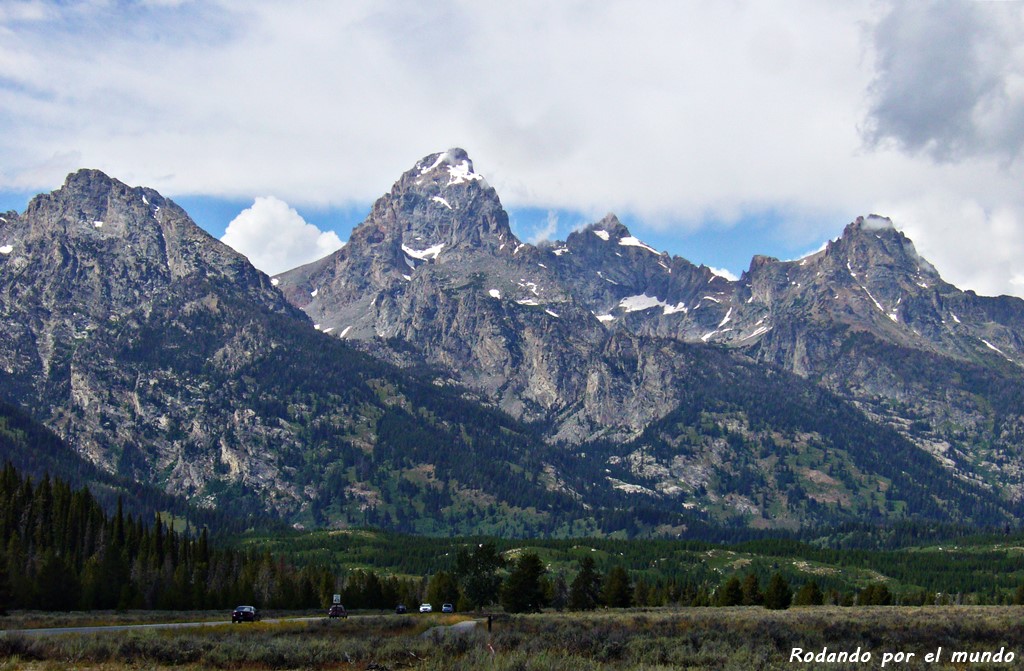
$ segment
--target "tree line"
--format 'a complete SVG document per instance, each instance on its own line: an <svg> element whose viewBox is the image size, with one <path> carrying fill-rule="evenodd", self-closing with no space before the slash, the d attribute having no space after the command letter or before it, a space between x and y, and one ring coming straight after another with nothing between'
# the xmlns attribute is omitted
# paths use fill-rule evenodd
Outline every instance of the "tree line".
<svg viewBox="0 0 1024 671"><path fill-rule="evenodd" d="M586 610L602 607L763 605L770 608L816 604L865 605L959 603L964 595L919 589L894 593L883 581L857 589L808 580L794 590L780 572L725 576L718 584L708 568L659 576L635 569L641 558L624 555L602 573L589 555L578 558L575 572L551 571L534 551L500 551L495 541L473 542L456 550L454 563L423 578L402 578L369 570L340 571L338 564L320 555L296 565L294 552L275 555L265 549L214 547L206 528L177 530L164 517L127 514L121 505L108 515L87 488L73 489L66 481L46 476L35 483L8 463L0 471L0 609L72 610L111 609L224 609L246 602L263 608L307 609L324 607L336 593L350 609L389 609L400 603L414 605L421 600L456 604L460 611L500 604L507 612L536 612L543 608ZM999 589L987 602L1024 603L1023 583L1014 591Z"/></svg>
<svg viewBox="0 0 1024 671"><path fill-rule="evenodd" d="M76 610L145 608L150 609L197 609L228 608L243 602L278 608L321 607L340 586L336 574L327 567L314 565L299 568L266 552L212 548L207 529L177 531L158 514L150 521L125 512L119 500L114 515L108 515L87 488L73 490L65 481L45 476L36 483L23 476L8 462L0 472L0 609Z"/></svg>

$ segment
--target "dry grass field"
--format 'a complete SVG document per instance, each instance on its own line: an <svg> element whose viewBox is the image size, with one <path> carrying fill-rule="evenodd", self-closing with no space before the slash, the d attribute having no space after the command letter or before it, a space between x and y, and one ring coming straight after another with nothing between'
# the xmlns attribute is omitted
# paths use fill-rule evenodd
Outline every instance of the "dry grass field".
<svg viewBox="0 0 1024 671"><path fill-rule="evenodd" d="M770 611L759 608L712 608L609 611L496 617L489 635L484 621L468 634L429 630L457 622L460 616L361 616L342 621L241 625L185 630L140 631L43 637L0 635L0 669L89 669L112 671L131 669L319 669L452 671L466 669L510 671L581 669L635 670L704 669L709 671L767 669L1017 669L1024 649L1024 609L1019 607L965 606L960 607L823 607ZM860 650L860 661L802 661L824 653L851 653ZM954 653L966 653L962 660L954 661ZM1002 649L1002 661L992 657Z"/></svg>

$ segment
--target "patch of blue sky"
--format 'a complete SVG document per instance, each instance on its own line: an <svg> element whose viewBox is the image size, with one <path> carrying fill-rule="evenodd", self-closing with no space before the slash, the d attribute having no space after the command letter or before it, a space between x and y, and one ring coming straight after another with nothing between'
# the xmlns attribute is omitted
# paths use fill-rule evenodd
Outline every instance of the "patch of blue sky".
<svg viewBox="0 0 1024 671"><path fill-rule="evenodd" d="M8 190L0 190L0 212L14 211L20 214L25 211L29 202L38 192L34 190L32 191Z"/></svg>

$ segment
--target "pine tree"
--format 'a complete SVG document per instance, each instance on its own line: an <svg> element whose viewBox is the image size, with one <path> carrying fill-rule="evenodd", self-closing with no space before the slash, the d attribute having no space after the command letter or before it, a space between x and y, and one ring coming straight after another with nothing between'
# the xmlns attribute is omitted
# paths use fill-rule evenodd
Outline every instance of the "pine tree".
<svg viewBox="0 0 1024 671"><path fill-rule="evenodd" d="M733 575L725 581L716 594L716 605L724 607L736 606L742 604L743 600L743 592L740 580L737 576Z"/></svg>
<svg viewBox="0 0 1024 671"><path fill-rule="evenodd" d="M753 573L749 573L745 577L742 583L742 605L761 605L764 599L764 595L761 591L759 581L757 575Z"/></svg>
<svg viewBox="0 0 1024 671"><path fill-rule="evenodd" d="M792 592L788 583L779 572L772 575L764 595L764 604L765 608L773 610L781 610L789 608L792 600Z"/></svg>
<svg viewBox="0 0 1024 671"><path fill-rule="evenodd" d="M858 596L858 605L892 605L892 594L886 585L882 583L872 583L863 589Z"/></svg>
<svg viewBox="0 0 1024 671"><path fill-rule="evenodd" d="M558 612L563 611L569 603L569 587L563 574L558 573L552 583L550 603Z"/></svg>
<svg viewBox="0 0 1024 671"><path fill-rule="evenodd" d="M1014 606L1015 605L1024 605L1024 581L1022 581L1015 590L1012 602Z"/></svg>
<svg viewBox="0 0 1024 671"><path fill-rule="evenodd" d="M446 603L457 604L459 599L459 588L458 583L454 576L450 573L445 571L438 571L431 578L428 584L426 599L430 603L439 605Z"/></svg>
<svg viewBox="0 0 1024 671"><path fill-rule="evenodd" d="M824 600L824 595L818 586L816 582L812 580L804 585L799 589L794 597L793 604L797 606L809 606L822 605Z"/></svg>
<svg viewBox="0 0 1024 671"><path fill-rule="evenodd" d="M616 608L627 608L632 606L633 588L626 570L620 566L615 566L610 569L605 579L601 598L606 606Z"/></svg>
<svg viewBox="0 0 1024 671"><path fill-rule="evenodd" d="M580 560L580 569L570 585L568 606L570 610L592 610L596 608L599 602L601 593L601 578L596 570L594 560L588 556Z"/></svg>
<svg viewBox="0 0 1024 671"><path fill-rule="evenodd" d="M501 593L501 604L506 611L512 613L538 613L546 603L545 586L543 578L547 570L536 553L524 553L516 563L503 585Z"/></svg>

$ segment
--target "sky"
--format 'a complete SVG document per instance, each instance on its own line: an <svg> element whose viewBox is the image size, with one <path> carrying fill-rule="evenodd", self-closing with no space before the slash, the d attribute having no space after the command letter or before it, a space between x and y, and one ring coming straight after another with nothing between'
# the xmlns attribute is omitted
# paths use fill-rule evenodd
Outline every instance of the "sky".
<svg viewBox="0 0 1024 671"><path fill-rule="evenodd" d="M510 213L513 229L523 240L564 239L570 231L614 211L638 238L657 248L738 276L756 253L793 259L815 250L859 215L888 215L950 282L985 295L1024 293L1024 4L1007 2L629 1L417 1L267 2L260 0L0 0L0 210L22 210L32 194L58 189L67 173L83 167L97 168L130 185L152 187L184 206L198 223L271 274L308 262L339 247L382 194L423 156L457 146L466 149Z"/></svg>

